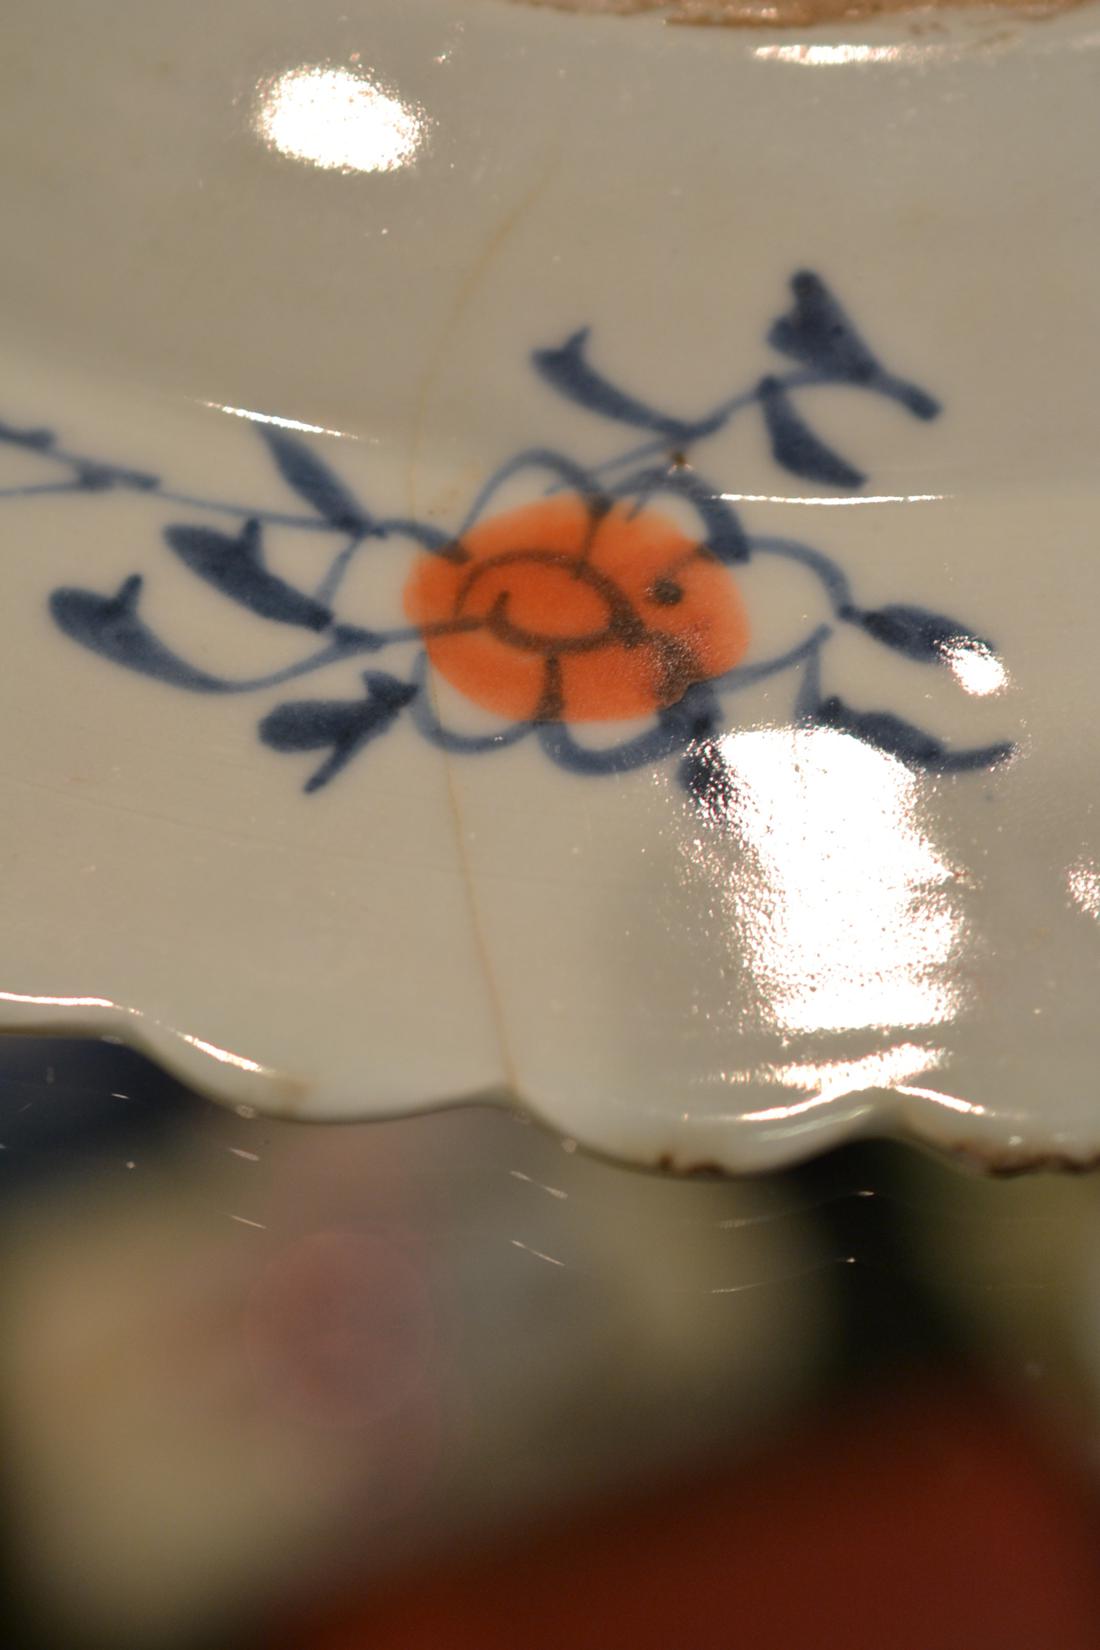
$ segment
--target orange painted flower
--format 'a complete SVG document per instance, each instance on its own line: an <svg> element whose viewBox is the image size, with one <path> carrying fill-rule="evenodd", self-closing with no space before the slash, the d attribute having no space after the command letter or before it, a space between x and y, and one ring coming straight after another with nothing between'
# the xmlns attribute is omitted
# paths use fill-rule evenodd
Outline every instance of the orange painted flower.
<svg viewBox="0 0 1100 1650"><path fill-rule="evenodd" d="M750 634L743 603L729 570L658 511L621 505L595 510L575 493L525 506L478 523L446 555L426 554L418 559L405 590L406 613L422 631L432 666L464 696L490 712L519 721L613 721L646 716L678 702L692 684L714 678L735 667L746 651Z"/></svg>

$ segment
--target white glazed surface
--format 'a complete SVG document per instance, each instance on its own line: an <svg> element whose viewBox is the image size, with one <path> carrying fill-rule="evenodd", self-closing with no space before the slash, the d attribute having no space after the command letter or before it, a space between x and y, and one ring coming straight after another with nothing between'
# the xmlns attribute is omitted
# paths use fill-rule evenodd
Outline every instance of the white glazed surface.
<svg viewBox="0 0 1100 1650"><path fill-rule="evenodd" d="M565 1134L630 1161L766 1169L861 1131L899 1132L1006 1165L1100 1153L1096 642L1100 337L1096 12L1040 23L953 19L932 33L901 20L795 36L663 28L658 18L585 18L482 0L378 0L368 8L48 3L9 23L0 74L0 189L7 235L0 275L1 421L21 430L48 425L64 450L157 475L162 494L123 487L0 496L8 712L0 737L0 1012L9 1029L86 1028L128 1038L224 1099L306 1118L381 1116L480 1095L522 1102ZM982 694L842 623L823 652L824 692L920 726L952 749L1013 743L1011 759L966 773L915 767L838 727L795 723L796 671L723 700L724 800L716 818L678 783L679 755L610 776L567 772L532 738L483 756L448 753L423 738L405 710L323 789L302 791L321 755L267 749L256 725L288 698L357 699L364 667L407 679L416 649L349 659L301 685L252 697L182 692L80 648L50 619L50 593L75 586L107 596L140 573L142 615L178 654L219 677L262 675L302 657L301 634L243 612L164 548L166 525L241 523L164 500L167 493L307 517L258 433L292 424L371 513L457 531L480 488L514 453L537 446L598 466L640 438L551 392L530 358L590 326L591 360L624 389L688 419L789 364L766 343L796 270L818 271L886 366L943 403L930 422L849 384L815 389L798 405L818 436L866 473L859 489L802 481L777 464L752 410L690 455L752 535L796 537L844 570L863 609L910 603L960 619L993 648ZM820 583L798 564L757 555L733 575L751 617L750 659L779 656L831 619ZM370 540L349 573L341 618L397 624L413 543ZM326 566L316 531L271 528L265 547L282 576L315 584ZM72 476L42 453L0 443L0 490Z"/></svg>

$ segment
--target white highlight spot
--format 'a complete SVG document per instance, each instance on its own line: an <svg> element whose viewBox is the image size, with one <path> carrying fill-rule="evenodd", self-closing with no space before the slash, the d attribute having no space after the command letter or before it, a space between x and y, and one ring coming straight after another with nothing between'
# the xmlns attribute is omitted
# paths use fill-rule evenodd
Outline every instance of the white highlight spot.
<svg viewBox="0 0 1100 1650"><path fill-rule="evenodd" d="M424 111L396 96L360 70L303 65L259 85L255 127L263 142L280 153L323 169L350 172L393 172L410 163L420 146L428 124Z"/></svg>
<svg viewBox="0 0 1100 1650"><path fill-rule="evenodd" d="M975 638L960 638L953 640L942 649L942 657L956 679L966 692L976 696L988 696L1003 691L1009 683L1009 675L1002 662L986 644Z"/></svg>
<svg viewBox="0 0 1100 1650"><path fill-rule="evenodd" d="M1071 898L1085 914L1096 920L1100 920L1100 869L1093 860L1081 859L1067 870L1067 884Z"/></svg>

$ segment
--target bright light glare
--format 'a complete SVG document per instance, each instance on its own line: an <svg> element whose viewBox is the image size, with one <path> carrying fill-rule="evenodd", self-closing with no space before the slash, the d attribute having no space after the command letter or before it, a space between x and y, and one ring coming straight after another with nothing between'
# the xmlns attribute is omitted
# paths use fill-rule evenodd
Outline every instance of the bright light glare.
<svg viewBox="0 0 1100 1650"><path fill-rule="evenodd" d="M773 495L753 493L723 492L720 496L724 501L823 507L859 507L873 505L911 504L943 501L946 495L937 493L900 495L820 496L805 496Z"/></svg>
<svg viewBox="0 0 1100 1650"><path fill-rule="evenodd" d="M104 1009L118 1016L127 1016L140 1023L164 1030L172 1030L162 1022L145 1015L141 1011L106 998L94 996L63 996L0 991L0 1001L34 1007ZM269 1069L258 1063L191 1034L172 1032L183 1042L223 1063L251 1073L263 1073Z"/></svg>
<svg viewBox="0 0 1100 1650"><path fill-rule="evenodd" d="M986 696L1003 691L1008 684L1008 673L1000 660L986 644L974 638L959 638L952 640L941 652L946 664L965 691L976 696Z"/></svg>
<svg viewBox="0 0 1100 1650"><path fill-rule="evenodd" d="M347 435L347 432L328 427L211 400L203 400L201 404L209 409L252 422L303 433L328 435L341 437Z"/></svg>
<svg viewBox="0 0 1100 1650"><path fill-rule="evenodd" d="M729 882L725 901L735 946L749 964L763 1020L786 1034L939 1024L952 1019L958 1003L953 967L963 933L962 915L953 896L954 873L919 825L921 785L900 761L835 730L756 730L727 736L719 742L729 775L729 804L724 826L743 846L734 863L722 856Z"/></svg>
<svg viewBox="0 0 1100 1650"><path fill-rule="evenodd" d="M1100 920L1100 871L1094 861L1083 858L1068 869L1067 882L1070 895L1083 912L1094 919Z"/></svg>
<svg viewBox="0 0 1100 1650"><path fill-rule="evenodd" d="M932 1070L944 1060L947 1051L908 1043L866 1055L851 1061L830 1061L767 1067L757 1074L757 1080L785 1088L816 1091L808 1099L770 1107L742 1115L744 1121L766 1121L785 1120L848 1096L875 1089L895 1088L906 1078Z"/></svg>
<svg viewBox="0 0 1100 1650"><path fill-rule="evenodd" d="M423 139L427 122L424 111L403 101L364 74L343 69L302 65L260 85L255 125L263 141L278 152L321 168L351 172L392 172L410 163Z"/></svg>
<svg viewBox="0 0 1100 1650"><path fill-rule="evenodd" d="M759 60L780 62L802 66L842 66L871 63L909 64L945 54L944 46L907 43L875 45L865 43L766 45L756 47L753 54Z"/></svg>

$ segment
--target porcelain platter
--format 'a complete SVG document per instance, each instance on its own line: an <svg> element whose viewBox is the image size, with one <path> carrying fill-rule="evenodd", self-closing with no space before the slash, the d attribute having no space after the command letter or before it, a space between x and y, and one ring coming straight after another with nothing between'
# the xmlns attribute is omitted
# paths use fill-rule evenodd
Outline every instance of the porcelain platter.
<svg viewBox="0 0 1100 1650"><path fill-rule="evenodd" d="M77 6L53 0L12 21L0 79L0 189L8 235L0 279L0 521L7 714L0 740L0 1017L5 1028L119 1035L227 1102L309 1119L384 1116L485 1096L525 1106L568 1138L635 1163L761 1170L860 1132L900 1133L1002 1168L1100 1155L1098 688L1098 14L1088 7L1042 23L983 12L785 32L667 28L658 17L580 17L493 0L380 0L367 8Z"/></svg>

